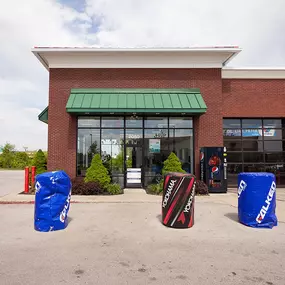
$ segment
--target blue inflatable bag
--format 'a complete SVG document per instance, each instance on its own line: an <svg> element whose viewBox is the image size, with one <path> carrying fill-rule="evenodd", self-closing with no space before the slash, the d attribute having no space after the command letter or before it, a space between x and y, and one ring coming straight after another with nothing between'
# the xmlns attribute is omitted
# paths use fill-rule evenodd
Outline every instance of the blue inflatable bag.
<svg viewBox="0 0 285 285"><path fill-rule="evenodd" d="M53 172L47 172L36 176L35 185L36 190L35 197L34 229L38 231L45 232L61 230L66 228L68 222L67 217L70 206L71 192L71 181L67 174L63 171L57 171Z"/></svg>
<svg viewBox="0 0 285 285"><path fill-rule="evenodd" d="M238 213L239 221L243 224L251 227L258 228L272 228L277 225L277 218L275 214L276 204L276 181L275 176L271 173L240 173L238 176Z"/></svg>

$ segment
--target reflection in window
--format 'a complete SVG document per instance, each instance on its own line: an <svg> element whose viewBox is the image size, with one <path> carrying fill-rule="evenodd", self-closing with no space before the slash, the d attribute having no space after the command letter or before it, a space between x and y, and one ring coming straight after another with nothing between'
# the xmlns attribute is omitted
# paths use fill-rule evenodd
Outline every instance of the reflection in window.
<svg viewBox="0 0 285 285"><path fill-rule="evenodd" d="M145 128L168 128L168 121L167 117L147 117L145 120Z"/></svg>
<svg viewBox="0 0 285 285"><path fill-rule="evenodd" d="M95 128L100 127L100 118L98 117L78 117L78 127L83 128Z"/></svg>
<svg viewBox="0 0 285 285"><path fill-rule="evenodd" d="M123 128L124 126L124 118L122 117L102 117L102 128Z"/></svg>
<svg viewBox="0 0 285 285"><path fill-rule="evenodd" d="M143 121L142 117L127 117L126 120L126 128L142 128L143 126Z"/></svg>
<svg viewBox="0 0 285 285"><path fill-rule="evenodd" d="M265 162L264 161L263 153L253 152L244 152L243 155L244 162L261 163Z"/></svg>
<svg viewBox="0 0 285 285"><path fill-rule="evenodd" d="M262 128L262 120L260 119L243 119L242 122L242 128Z"/></svg>
<svg viewBox="0 0 285 285"><path fill-rule="evenodd" d="M241 120L239 119L224 119L223 122L223 127L226 128L241 128Z"/></svg>
<svg viewBox="0 0 285 285"><path fill-rule="evenodd" d="M182 168L188 173L194 172L193 171L193 161L191 153L192 153L193 147L193 130L189 129L170 129L169 131L169 135L171 143L170 145L172 149L169 149L174 152L180 160L182 164Z"/></svg>
<svg viewBox="0 0 285 285"><path fill-rule="evenodd" d="M285 141L264 141L264 150L267 151L279 151L277 152L285 151Z"/></svg>
<svg viewBox="0 0 285 285"><path fill-rule="evenodd" d="M255 140L250 140L244 139L242 144L243 146L243 150L246 151L263 151L263 143L262 138L258 139L258 138Z"/></svg>
<svg viewBox="0 0 285 285"><path fill-rule="evenodd" d="M224 119L224 144L227 148L228 153L227 160L228 165L233 165L236 163L240 163L241 171L253 171L251 172L267 171L271 172L275 168L281 169L277 171L279 179L276 176L277 185L285 184L285 173L282 172L285 165L285 119L258 119ZM238 121L242 122L242 129L234 129L235 126L238 126ZM237 180L234 183L235 186L237 184ZM232 179L227 181L231 183ZM241 153L241 157L237 155Z"/></svg>
<svg viewBox="0 0 285 285"><path fill-rule="evenodd" d="M145 129L145 138L167 138L168 136L168 129Z"/></svg>
<svg viewBox="0 0 285 285"><path fill-rule="evenodd" d="M264 129L265 128L282 128L282 120L280 119L265 119L263 122Z"/></svg>
<svg viewBox="0 0 285 285"><path fill-rule="evenodd" d="M86 169L90 166L92 158L94 155L100 152L100 130L98 129L78 129L78 134L77 155L78 175L85 175L86 171Z"/></svg>
<svg viewBox="0 0 285 285"><path fill-rule="evenodd" d="M284 139L285 135L285 133L284 129L264 129L263 132L264 136L264 140L280 140Z"/></svg>
<svg viewBox="0 0 285 285"><path fill-rule="evenodd" d="M169 128L192 128L193 126L192 118L188 117L180 117L174 118L176 117L170 117L169 120Z"/></svg>
<svg viewBox="0 0 285 285"><path fill-rule="evenodd" d="M227 151L241 151L242 147L241 146L242 143L241 140L225 140L224 143L225 148L226 146Z"/></svg>

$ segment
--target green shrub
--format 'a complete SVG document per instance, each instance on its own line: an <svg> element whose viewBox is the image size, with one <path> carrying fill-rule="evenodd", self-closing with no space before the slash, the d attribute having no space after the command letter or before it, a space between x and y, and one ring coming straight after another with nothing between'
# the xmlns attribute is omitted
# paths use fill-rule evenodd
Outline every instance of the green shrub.
<svg viewBox="0 0 285 285"><path fill-rule="evenodd" d="M29 156L24 152L16 152L12 160L12 165L11 163L12 168L19 169L23 169L27 166L29 166L30 162Z"/></svg>
<svg viewBox="0 0 285 285"><path fill-rule="evenodd" d="M112 195L117 195L122 193L122 192L121 188L119 184L113 183L115 184L109 184L107 187L107 192Z"/></svg>
<svg viewBox="0 0 285 285"><path fill-rule="evenodd" d="M32 164L32 165L36 167L36 175L46 172L47 168L47 161L46 157L44 153L40 148L36 153L33 159Z"/></svg>
<svg viewBox="0 0 285 285"><path fill-rule="evenodd" d="M173 151L168 157L168 159L164 161L164 166L162 170L162 174L164 175L169 172L177 172L186 173L186 171L182 169L182 165L180 161Z"/></svg>
<svg viewBox="0 0 285 285"><path fill-rule="evenodd" d="M84 180L86 182L97 182L100 186L102 189L106 189L108 185L109 185L111 180L109 175L108 174L108 170L104 166L101 159L99 154L95 154L93 158L90 166L87 170L86 172L86 176Z"/></svg>
<svg viewBox="0 0 285 285"><path fill-rule="evenodd" d="M154 184L150 184L147 188L147 192L151 194L160 195L163 191L163 182L161 181L160 183Z"/></svg>
<svg viewBox="0 0 285 285"><path fill-rule="evenodd" d="M72 194L75 195L99 195L104 193L104 190L100 187L98 183L94 182L84 182L82 178L80 179L76 178L71 180L72 184Z"/></svg>
<svg viewBox="0 0 285 285"><path fill-rule="evenodd" d="M204 182L200 180L196 180L195 194L198 195L209 195L209 192L208 187Z"/></svg>

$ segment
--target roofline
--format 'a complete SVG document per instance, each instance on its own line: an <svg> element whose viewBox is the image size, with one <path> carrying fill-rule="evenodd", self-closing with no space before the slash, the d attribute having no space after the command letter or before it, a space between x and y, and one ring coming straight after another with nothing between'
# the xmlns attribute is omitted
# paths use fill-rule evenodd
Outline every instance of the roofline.
<svg viewBox="0 0 285 285"><path fill-rule="evenodd" d="M238 68L223 68L222 71L222 78L225 79L285 79L285 67L250 67L248 68L242 67Z"/></svg>
<svg viewBox="0 0 285 285"><path fill-rule="evenodd" d="M32 52L48 71L50 67L52 68L58 64L51 66L47 57L55 54L58 56L80 56L87 55L91 57L93 55L98 57L108 55L116 56L118 59L122 56L139 55L143 54L146 56L155 54L163 56L168 56L168 52L175 57L184 55L186 59L188 55L193 57L197 54L201 54L206 56L210 54L214 56L221 54L219 53L229 54L227 58L223 58L220 64L220 69L237 54L241 51L241 48L234 46L217 46L215 47L185 47L179 48L173 47L161 48L163 47L140 48L115 48L107 47L109 48L91 47L36 47L32 48ZM148 62L141 63L143 62L132 63L128 62L123 63L119 60L114 63L114 67L120 67L124 68L128 66L131 67L142 65L141 68L149 68L151 67L162 68L168 65L168 69L172 65L176 65L176 67L185 67L191 65L189 62L185 62L185 65L180 62L172 63L166 62L162 66L161 62L152 62L149 57ZM84 66L91 68L90 64L83 61L81 64L69 62L69 63L64 62L62 68L68 68L73 65L80 67ZM107 68L110 67L110 62L102 63L100 61L99 66ZM215 67L216 62L214 63L209 63L208 68ZM205 62L201 62L201 68ZM194 62L193 66L195 66Z"/></svg>
<svg viewBox="0 0 285 285"><path fill-rule="evenodd" d="M32 48L32 52L34 53L41 52L94 52L98 53L103 52L159 52L187 52L208 51L206 52L213 51L236 52L240 52L241 50L242 49L236 46L229 46L221 47L223 46L218 46L216 47L199 47L177 48L163 48L159 47L145 48L115 48L85 47L36 47Z"/></svg>

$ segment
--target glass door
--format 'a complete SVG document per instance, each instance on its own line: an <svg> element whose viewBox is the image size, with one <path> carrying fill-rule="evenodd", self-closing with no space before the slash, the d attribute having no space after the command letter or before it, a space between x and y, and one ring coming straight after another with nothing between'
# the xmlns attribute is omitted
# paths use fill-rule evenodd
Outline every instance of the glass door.
<svg viewBox="0 0 285 285"><path fill-rule="evenodd" d="M142 188L143 156L143 150L142 146L143 144L142 129L126 129L126 136L125 159L125 179L126 183L125 183L127 188Z"/></svg>

